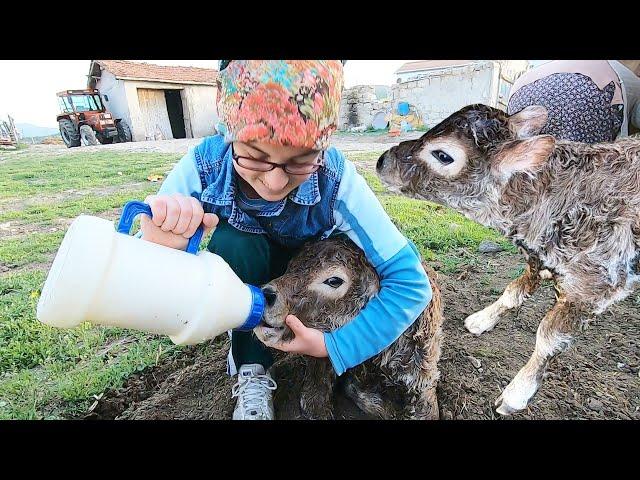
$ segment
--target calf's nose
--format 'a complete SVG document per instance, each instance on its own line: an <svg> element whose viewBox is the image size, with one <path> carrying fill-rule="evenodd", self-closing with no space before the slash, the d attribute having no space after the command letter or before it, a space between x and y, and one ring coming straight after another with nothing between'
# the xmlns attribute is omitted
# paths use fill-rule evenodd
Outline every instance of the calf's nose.
<svg viewBox="0 0 640 480"><path fill-rule="evenodd" d="M376 165L376 170L378 171L382 170L386 155L387 155L387 152L384 152L379 158Z"/></svg>

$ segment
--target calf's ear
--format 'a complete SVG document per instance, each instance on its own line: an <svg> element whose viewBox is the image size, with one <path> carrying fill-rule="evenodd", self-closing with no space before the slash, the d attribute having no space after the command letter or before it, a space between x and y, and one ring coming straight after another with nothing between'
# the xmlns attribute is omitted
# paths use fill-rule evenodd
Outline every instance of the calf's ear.
<svg viewBox="0 0 640 480"><path fill-rule="evenodd" d="M525 140L517 140L506 143L493 157L492 168L497 175L506 181L516 172L534 172L548 160L555 147L555 140L553 136L549 135L542 135L529 138Z"/></svg>
<svg viewBox="0 0 640 480"><path fill-rule="evenodd" d="M548 112L545 107L537 105L533 105L523 109L519 112L510 116L508 120L509 127L518 139L522 139L529 138L540 133L540 132L547 122L548 116Z"/></svg>

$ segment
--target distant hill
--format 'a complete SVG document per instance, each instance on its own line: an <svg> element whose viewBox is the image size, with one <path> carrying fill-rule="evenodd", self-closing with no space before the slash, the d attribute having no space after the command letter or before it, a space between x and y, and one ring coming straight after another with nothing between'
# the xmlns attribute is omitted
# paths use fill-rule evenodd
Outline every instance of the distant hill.
<svg viewBox="0 0 640 480"><path fill-rule="evenodd" d="M59 133L59 129L51 127L42 127L27 123L16 123L16 128L20 134L22 138L38 137L42 137L47 136L54 135Z"/></svg>

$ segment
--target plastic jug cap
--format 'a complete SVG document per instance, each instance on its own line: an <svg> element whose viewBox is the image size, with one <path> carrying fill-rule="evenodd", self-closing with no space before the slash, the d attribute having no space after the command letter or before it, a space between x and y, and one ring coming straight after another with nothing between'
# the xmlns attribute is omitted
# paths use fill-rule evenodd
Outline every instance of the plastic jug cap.
<svg viewBox="0 0 640 480"><path fill-rule="evenodd" d="M266 303L265 300L264 295L261 289L255 286L247 284L252 294L252 307L249 316L243 325L235 329L241 331L249 331L254 329L260 321L263 315Z"/></svg>

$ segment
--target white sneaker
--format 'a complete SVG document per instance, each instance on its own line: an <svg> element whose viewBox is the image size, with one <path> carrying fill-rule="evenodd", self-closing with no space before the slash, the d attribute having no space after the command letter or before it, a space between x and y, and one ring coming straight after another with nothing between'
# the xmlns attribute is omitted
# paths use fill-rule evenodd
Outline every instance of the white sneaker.
<svg viewBox="0 0 640 480"><path fill-rule="evenodd" d="M265 373L263 366L258 364L247 364L240 367L238 375L238 380L232 389L232 398L238 397L237 403L233 413L233 420L274 420L273 395L273 390L277 389L277 384L272 378L269 373Z"/></svg>

